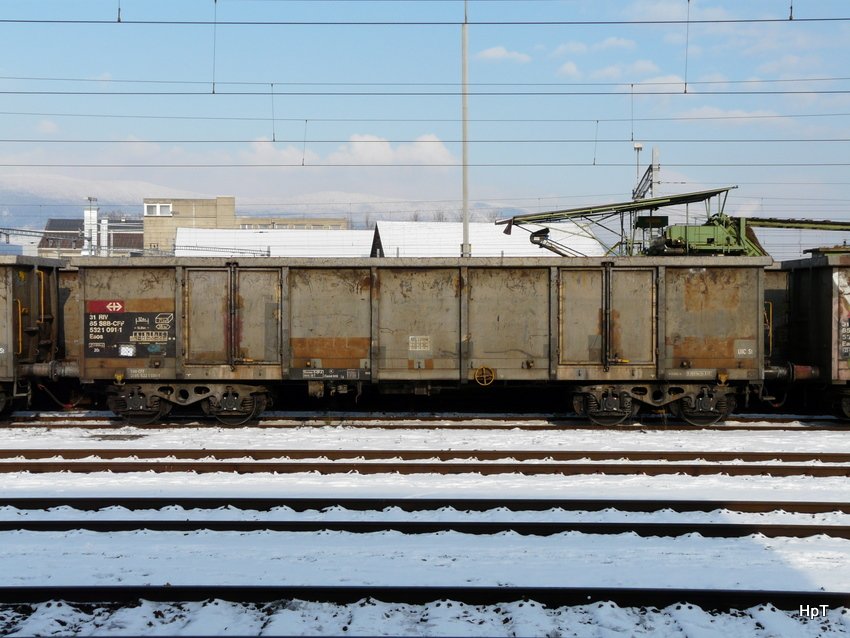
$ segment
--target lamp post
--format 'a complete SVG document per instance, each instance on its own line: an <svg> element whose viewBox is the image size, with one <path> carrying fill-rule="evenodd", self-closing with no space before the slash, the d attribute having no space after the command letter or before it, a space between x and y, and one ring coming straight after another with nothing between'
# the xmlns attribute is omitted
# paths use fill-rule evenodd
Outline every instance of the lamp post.
<svg viewBox="0 0 850 638"><path fill-rule="evenodd" d="M636 180L640 180L640 166L639 159L640 153L644 146L639 142L635 142L633 146L636 153Z"/></svg>

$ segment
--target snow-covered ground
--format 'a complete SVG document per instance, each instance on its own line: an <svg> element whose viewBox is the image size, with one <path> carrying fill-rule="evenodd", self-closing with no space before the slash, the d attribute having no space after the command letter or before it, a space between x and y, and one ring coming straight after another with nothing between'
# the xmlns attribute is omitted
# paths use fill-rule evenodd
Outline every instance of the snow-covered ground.
<svg viewBox="0 0 850 638"><path fill-rule="evenodd" d="M339 521L438 522L599 522L611 523L620 522L661 524L668 523L718 523L790 525L835 525L850 526L850 514L840 511L809 513L779 511L765 512L740 512L722 508L711 511L694 511L678 512L668 509L650 512L621 511L612 507L597 511L577 511L558 508L529 511L515 511L504 508L496 508L484 511L470 511L447 508L408 511L395 506L376 511L352 510L337 506L319 510L295 510L289 507L274 507L267 511L246 510L229 507L205 509L168 506L162 509L130 509L112 506L97 510L80 510L67 506L52 507L46 510L28 510L7 506L0 506L0 521L183 521L294 521L335 522Z"/></svg>
<svg viewBox="0 0 850 638"><path fill-rule="evenodd" d="M509 586L619 587L753 589L804 591L850 591L850 540L816 536L808 538L705 538L694 533L678 537L639 537L633 534L601 535L572 532L543 537L523 536L507 532L490 535L472 535L452 532L412 535L392 531L358 534L343 532L140 532L31 532L0 532L0 586L51 585L195 585L200 584L257 585Z"/></svg>
<svg viewBox="0 0 850 638"><path fill-rule="evenodd" d="M516 602L497 605L475 606L443 601L422 605L407 605L367 601L341 606L302 601L259 606L212 601L205 603L172 604L145 602L136 607L113 610L101 607L83 610L63 603L39 604L31 614L0 610L0 633L10 629L13 636L89 635L134 636L266 635L271 636L500 636L598 638L602 637L709 638L829 638L850 635L850 616L843 610L830 610L825 617L810 619L793 612L782 612L770 606L752 608L738 613L712 614L690 605L674 605L661 610L624 608L608 603L549 609L533 602Z"/></svg>
<svg viewBox="0 0 850 638"><path fill-rule="evenodd" d="M389 531L371 534L258 532L136 532L100 533L77 531L62 533L0 532L0 585L67 584L354 584L597 586L718 588L850 591L850 541L824 537L715 539L692 535L675 538L642 538L629 534L607 536L573 533L531 538L510 533L476 536L451 532L411 536ZM449 605L405 606L367 603L342 607L300 603L263 609L225 603L216 604L153 605L112 612L75 609L66 605L40 605L33 616L12 618L13 611L0 611L0 633L13 626L20 635L51 632L112 634L201 633L217 632L282 634L509 635L650 635L673 636L796 635L848 635L850 624L841 610L832 610L827 623L808 623L798 615L767 609L744 614L712 616L697 609L634 610L602 605L555 610L516 603L495 608ZM621 476L428 475L210 474L0 474L0 488L5 496L139 496L609 498L847 501L850 479L837 477ZM376 430L338 428L142 430L13 429L0 434L3 449L71 447L190 448L629 450L850 451L850 432L567 430ZM710 515L542 512L543 520L668 520L746 521L722 511ZM404 514L393 510L374 515L392 519L440 517L508 520L503 512L470 515L454 512ZM202 517L232 516L353 518L343 511L293 513L289 511L239 514L229 510ZM770 521L751 514L746 520L795 523L819 520L847 525L847 515L770 515ZM69 516L69 512L27 513L2 507L3 520L23 516ZM151 515L113 511L72 515L119 518ZM196 514L172 509L161 516L189 518ZM527 513L524 520L540 520L541 513Z"/></svg>
<svg viewBox="0 0 850 638"><path fill-rule="evenodd" d="M458 426L449 428L433 429L385 429L360 427L234 428L203 427L197 428L144 429L129 427L105 429L43 428L18 428L1 431L0 449L29 448L114 448L271 449L364 450L368 449L525 450L692 450L792 452L797 451L850 453L850 425L846 431L811 431L802 427L786 431L699 429L690 430L594 429L563 429L527 430L515 428L471 429Z"/></svg>

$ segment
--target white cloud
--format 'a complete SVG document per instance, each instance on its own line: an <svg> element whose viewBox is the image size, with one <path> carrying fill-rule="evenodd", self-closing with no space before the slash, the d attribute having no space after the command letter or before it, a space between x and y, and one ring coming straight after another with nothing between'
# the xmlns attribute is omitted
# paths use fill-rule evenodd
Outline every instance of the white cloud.
<svg viewBox="0 0 850 638"><path fill-rule="evenodd" d="M581 73L575 63L571 61L567 61L561 65L557 71L557 75L564 77L573 78L577 78L581 77Z"/></svg>
<svg viewBox="0 0 850 638"><path fill-rule="evenodd" d="M622 76L623 70L622 65L611 65L594 71L590 74L591 78L601 80L617 80Z"/></svg>
<svg viewBox="0 0 850 638"><path fill-rule="evenodd" d="M419 136L412 143L400 144L393 147L389 141L378 136L366 134L357 134L351 136L348 143L328 156L328 163L351 164L405 164L428 165L455 164L456 160L436 135L428 134Z"/></svg>
<svg viewBox="0 0 850 638"><path fill-rule="evenodd" d="M574 41L569 41L571 42L564 43L557 46L552 53L553 58L571 54L582 54L587 52L589 47L585 43Z"/></svg>
<svg viewBox="0 0 850 638"><path fill-rule="evenodd" d="M54 121L50 120L41 120L37 125L37 132L48 135L58 132L59 128L58 124Z"/></svg>
<svg viewBox="0 0 850 638"><path fill-rule="evenodd" d="M765 75L781 75L788 72L798 72L802 73L818 67L817 61L811 57L805 58L801 56L791 54L787 54L779 58L770 61L757 67L758 72Z"/></svg>
<svg viewBox="0 0 850 638"><path fill-rule="evenodd" d="M680 46L686 44L686 38L684 33L676 32L666 32L663 38L663 42L675 46Z"/></svg>
<svg viewBox="0 0 850 638"><path fill-rule="evenodd" d="M629 39L612 36L590 45L576 41L570 41L559 45L553 50L552 57L560 57L566 55L578 55L587 53L592 50L597 51L616 49L634 49L636 46L636 42Z"/></svg>
<svg viewBox="0 0 850 638"><path fill-rule="evenodd" d="M679 20L685 18L687 8L684 2L673 0L638 0L630 5L625 11L625 15L635 18L639 18L643 20Z"/></svg>
<svg viewBox="0 0 850 638"><path fill-rule="evenodd" d="M595 79L606 80L617 80L624 76L633 76L644 75L652 73L658 73L659 67L649 60L637 60L629 64L624 64L610 65L595 71L590 75Z"/></svg>
<svg viewBox="0 0 850 638"><path fill-rule="evenodd" d="M641 59L642 60L637 60L628 66L628 70L632 73L637 74L644 74L657 73L660 69L656 64L649 60Z"/></svg>
<svg viewBox="0 0 850 638"><path fill-rule="evenodd" d="M530 62L532 58L526 54L514 51L510 51L502 46L497 46L478 52L475 57L482 60L495 61L507 60L522 63Z"/></svg>
<svg viewBox="0 0 850 638"><path fill-rule="evenodd" d="M603 50L619 48L629 49L633 49L636 45L635 41L618 37L609 37L604 40L593 45L594 50Z"/></svg>

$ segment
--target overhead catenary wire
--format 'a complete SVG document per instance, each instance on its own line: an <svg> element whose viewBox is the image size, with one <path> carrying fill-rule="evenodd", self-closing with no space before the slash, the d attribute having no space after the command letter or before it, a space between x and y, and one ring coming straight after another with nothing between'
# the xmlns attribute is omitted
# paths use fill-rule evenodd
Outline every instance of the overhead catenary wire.
<svg viewBox="0 0 850 638"><path fill-rule="evenodd" d="M17 144L31 144L35 143L58 144L208 144L352 144L351 138L307 138L306 131L308 120L304 120L305 124L305 136L301 138L264 139L256 138L224 138L124 139L92 138L86 139L28 138L0 138L0 143ZM850 137L818 138L659 138L652 137L652 143L676 144L680 143L699 144L822 143L850 143ZM623 138L488 138L468 140L472 143L481 144L618 144L634 140ZM410 138L396 139L377 137L377 138L357 138L356 144L446 144L461 143L461 139L419 138Z"/></svg>
<svg viewBox="0 0 850 638"><path fill-rule="evenodd" d="M252 97L269 95L268 91L261 90L221 91L219 82L219 89L211 91L112 91L0 89L0 95L41 96L96 96L161 97L223 96ZM769 95L843 95L850 94L850 89L799 89L686 91L684 83L680 82L671 86L682 85L682 90L658 90L648 85L646 91L633 93L636 96L746 96ZM343 91L338 90L314 91L274 90L271 95L297 97L429 97L458 97L462 95L462 90L440 91ZM498 97L595 96L619 96L632 95L631 90L536 91L469 91L470 97Z"/></svg>
<svg viewBox="0 0 850 638"><path fill-rule="evenodd" d="M7 168L100 168L107 169L130 168L171 168L190 169L207 168L211 169L222 168L398 168L436 169L461 167L461 162L449 163L436 162L432 163L320 163L226 163L98 163L0 162L0 167ZM665 167L688 168L753 168L788 167L792 168L811 167L850 167L850 162L665 162ZM480 162L468 164L472 167L483 168L543 168L550 167L597 168L602 167L613 168L634 167L633 163L612 162L591 164L591 162Z"/></svg>
<svg viewBox="0 0 850 638"><path fill-rule="evenodd" d="M0 24L7 24L103 26L119 25L124 26L191 26L206 27L215 25L219 27L303 27L307 26L320 27L326 26L333 27L348 26L359 27L457 27L463 24L462 20L200 20L129 19L125 17L120 21L113 19L1 18ZM471 26L523 26L527 27L598 26L634 26L693 25L768 24L842 23L850 22L850 16L815 16L790 20L786 17L675 19L611 20L475 20L467 22Z"/></svg>
<svg viewBox="0 0 850 638"><path fill-rule="evenodd" d="M461 86L460 82L452 81L441 82L387 81L382 82L346 81L283 81L279 80L265 81L224 81L218 80L216 84L231 86L267 86L271 83L280 86L412 86L417 87L440 86ZM0 75L0 80L8 81L96 83L101 84L160 84L169 85L176 84L208 86L210 81L186 79L93 78L42 76L14 76ZM644 82L602 81L584 82L574 81L542 82L470 82L469 86L616 86L622 87L635 85L640 86L658 86L681 85L683 81L649 80ZM776 84L850 81L850 76L819 77L727 79L719 80L699 80L687 82L696 85Z"/></svg>
<svg viewBox="0 0 850 638"><path fill-rule="evenodd" d="M270 118L262 116L216 116L194 115L169 115L109 113L75 113L28 111L0 111L0 115L15 115L36 117L103 118L129 119L224 121L257 121L268 122ZM750 114L706 115L656 117L635 117L634 122L707 121L791 119L812 118L850 117L850 112ZM460 123L460 118L405 118L376 116L372 117L278 117L274 120L280 122L302 122L306 119L312 122L347 123L356 122L412 123ZM632 119L628 117L610 118L470 118L470 122L479 123L593 123L597 122L606 123L628 122Z"/></svg>

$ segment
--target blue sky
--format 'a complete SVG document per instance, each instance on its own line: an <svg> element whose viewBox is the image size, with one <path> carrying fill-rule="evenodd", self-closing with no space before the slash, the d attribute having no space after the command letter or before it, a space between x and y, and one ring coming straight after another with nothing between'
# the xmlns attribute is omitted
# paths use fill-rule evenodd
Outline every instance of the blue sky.
<svg viewBox="0 0 850 638"><path fill-rule="evenodd" d="M301 2L284 0L147 0L25 1L0 1L0 92L0 193L30 193L34 201L45 196L71 216L84 196L97 196L105 209L138 206L142 197L235 195L240 210L353 212L379 209L399 216L438 209L451 218L460 209L461 101L459 94L462 0ZM470 99L470 195L476 207L535 211L629 199L636 174L634 141L643 143L642 166L655 145L661 155L661 194L738 184L729 201L730 212L761 216L848 219L850 187L850 7L839 1L638 0L631 2L469 0L468 9ZM3 225L27 226L27 216L18 212ZM799 234L781 234L786 245L800 244Z"/></svg>

